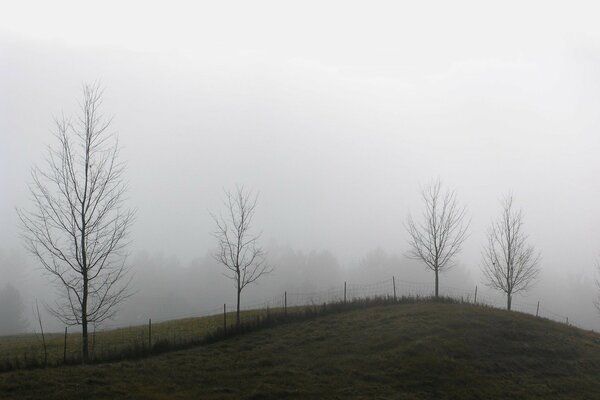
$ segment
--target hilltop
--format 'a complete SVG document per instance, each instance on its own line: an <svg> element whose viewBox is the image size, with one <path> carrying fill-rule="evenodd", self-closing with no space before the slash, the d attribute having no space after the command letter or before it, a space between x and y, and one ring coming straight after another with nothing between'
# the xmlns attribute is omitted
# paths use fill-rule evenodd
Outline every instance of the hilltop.
<svg viewBox="0 0 600 400"><path fill-rule="evenodd" d="M306 321L291 323L231 338L212 344L138 360L94 365L16 371L0 374L0 397L4 399L76 399L83 398L176 399L199 398L208 399L355 398L434 399L547 399L600 398L600 336L594 333L524 314L465 304L421 303L379 306L329 315Z"/></svg>

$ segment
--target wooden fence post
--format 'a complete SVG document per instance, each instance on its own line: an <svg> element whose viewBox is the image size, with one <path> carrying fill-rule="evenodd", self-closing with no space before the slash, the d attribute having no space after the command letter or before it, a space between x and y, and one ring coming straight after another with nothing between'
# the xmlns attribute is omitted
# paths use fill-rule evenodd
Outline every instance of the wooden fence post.
<svg viewBox="0 0 600 400"><path fill-rule="evenodd" d="M395 282L395 278L393 275L393 291L394 301L397 301L396 288Z"/></svg>
<svg viewBox="0 0 600 400"><path fill-rule="evenodd" d="M284 313L287 317L287 291L285 291L284 294Z"/></svg>
<svg viewBox="0 0 600 400"><path fill-rule="evenodd" d="M474 304L478 303L477 302L477 293L478 289L477 285L476 285L474 297Z"/></svg>
<svg viewBox="0 0 600 400"><path fill-rule="evenodd" d="M223 309L223 321L224 325L223 326L224 332L225 334L227 330L226 313L226 304L224 304Z"/></svg>
<svg viewBox="0 0 600 400"><path fill-rule="evenodd" d="M66 364L67 356L67 327L65 327L64 342L63 362L63 364Z"/></svg>
<svg viewBox="0 0 600 400"><path fill-rule="evenodd" d="M538 300L537 304L536 315L537 318L539 314L539 306L540 302Z"/></svg>
<svg viewBox="0 0 600 400"><path fill-rule="evenodd" d="M344 303L346 303L347 299L347 289L346 280L344 283Z"/></svg>

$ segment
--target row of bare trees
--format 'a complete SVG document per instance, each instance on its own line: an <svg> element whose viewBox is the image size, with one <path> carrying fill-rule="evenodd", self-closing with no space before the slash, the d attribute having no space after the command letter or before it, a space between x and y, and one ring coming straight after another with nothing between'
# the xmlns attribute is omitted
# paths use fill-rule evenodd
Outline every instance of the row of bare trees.
<svg viewBox="0 0 600 400"><path fill-rule="evenodd" d="M59 300L48 309L65 324L82 326L82 362L89 361L88 331L90 324L94 326L114 316L118 306L131 295L127 251L130 229L136 213L125 206L126 185L124 179L125 164L120 160L117 136L110 131L111 120L104 118L100 111L103 91L96 85L85 85L77 119L63 118L56 120L57 147L49 147L45 168L33 167L30 189L32 210L17 210L23 230L22 235L27 248L39 261L61 290ZM417 221L410 216L406 224L410 239L410 257L423 261L435 274L435 296L439 296L439 275L452 266L466 239L470 222L467 218L467 209L459 204L454 191L444 190L439 179L421 191L425 210ZM251 230L259 196L238 186L233 192L225 192L224 210L212 216L216 225L214 235L217 241L216 260L225 267L228 277L234 281L236 292L236 321L239 325L242 290L272 270L265 260L265 253L258 243L260 235ZM509 196L504 200L500 217L491 226L483 253L482 267L489 286L506 293L508 310L515 294L528 289L538 274L539 255L528 243L523 228L523 214L513 208L513 199Z"/></svg>
<svg viewBox="0 0 600 400"><path fill-rule="evenodd" d="M88 332L90 325L95 326L114 316L120 304L131 295L127 247L129 243L129 232L135 216L135 211L124 206L126 186L124 178L125 163L120 161L118 139L110 129L111 120L104 117L100 112L103 92L98 85L84 85L78 118L62 118L55 121L57 145L49 148L45 166L32 168L32 182L29 188L33 207L29 210L17 209L21 223L23 239L27 249L34 255L60 289L57 303L48 306L49 311L67 325L78 325L82 327L82 362L89 362ZM272 270L266 265L263 250L257 243L260 235L254 235L251 229L257 202L257 196L239 186L235 192L226 192L225 212L213 217L217 226L218 251L214 256L230 272L227 276L235 281L237 298L237 322L239 325L241 290Z"/></svg>
<svg viewBox="0 0 600 400"><path fill-rule="evenodd" d="M467 217L467 208L459 204L455 191L443 189L441 181L438 179L424 188L421 193L424 206L422 214L417 223L410 214L405 225L409 235L410 249L406 256L421 261L435 274L435 296L439 297L439 275L453 266L457 255L461 250L467 237L470 221ZM539 272L540 255L528 242L528 238L523 229L523 211L515 209L512 195L508 195L501 202L501 214L491 225L488 230L486 243L482 251L482 271L488 286L506 294L507 310L511 309L512 299L515 294L526 291L534 284Z"/></svg>

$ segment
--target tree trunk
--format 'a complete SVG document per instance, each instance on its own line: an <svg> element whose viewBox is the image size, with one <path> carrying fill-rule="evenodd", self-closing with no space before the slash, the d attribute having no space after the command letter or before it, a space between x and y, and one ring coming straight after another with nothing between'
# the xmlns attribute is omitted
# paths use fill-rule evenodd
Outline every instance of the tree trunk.
<svg viewBox="0 0 600 400"><path fill-rule="evenodd" d="M435 298L438 298L439 292L439 270L437 269L435 269Z"/></svg>
<svg viewBox="0 0 600 400"><path fill-rule="evenodd" d="M89 360L88 331L88 322L87 307L88 287L87 276L85 276L84 279L83 297L82 306L82 359L82 363L87 364Z"/></svg>
<svg viewBox="0 0 600 400"><path fill-rule="evenodd" d="M511 293L507 293L507 310L511 310L512 297Z"/></svg>
<svg viewBox="0 0 600 400"><path fill-rule="evenodd" d="M88 315L87 311L88 291L88 287L89 283L86 242L87 231L86 228L86 204L88 193L88 184L90 160L90 133L89 129L86 133L85 162L85 178L83 198L81 202L81 252L82 262L81 269L83 277L82 310L82 363L87 364L89 360L88 343ZM90 122L87 118L89 118L89 113L86 116L86 124Z"/></svg>
<svg viewBox="0 0 600 400"><path fill-rule="evenodd" d="M85 239L86 237L84 211L82 208L81 219L82 226L81 233L81 244L82 264L81 268L83 277L83 289L81 305L81 310L82 314L81 318L82 330L82 363L87 364L89 359L88 346L88 314L87 310L88 294L88 287L89 283L86 244ZM86 167L86 177L87 175L87 165Z"/></svg>
<svg viewBox="0 0 600 400"><path fill-rule="evenodd" d="M236 326L238 326L239 328L240 322L240 304L241 290L239 286L239 281L238 283L237 296L237 300L236 319Z"/></svg>
<svg viewBox="0 0 600 400"><path fill-rule="evenodd" d="M83 320L85 321L82 321L82 362L83 364L87 364L89 360L88 341L88 325L87 320Z"/></svg>

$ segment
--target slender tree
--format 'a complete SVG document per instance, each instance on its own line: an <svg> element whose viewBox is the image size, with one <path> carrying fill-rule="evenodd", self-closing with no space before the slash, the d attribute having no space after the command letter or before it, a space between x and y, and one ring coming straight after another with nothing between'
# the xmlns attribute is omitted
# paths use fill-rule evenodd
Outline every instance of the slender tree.
<svg viewBox="0 0 600 400"><path fill-rule="evenodd" d="M47 360L48 356L46 340L45 339L45 335L43 326L42 319L39 309L38 301L36 298L35 303L34 314L38 323L39 329L40 327L42 346L43 344L44 357L44 361L43 365L46 366L47 364Z"/></svg>
<svg viewBox="0 0 600 400"><path fill-rule="evenodd" d="M240 312L241 294L244 288L272 270L265 262L265 254L262 248L257 244L260 234L251 233L253 219L259 195L255 195L241 187L237 187L234 193L226 191L224 204L226 212L218 216L212 215L217 227L214 235L218 243L218 248L214 258L227 269L226 276L235 282L236 292L236 325L240 324Z"/></svg>
<svg viewBox="0 0 600 400"><path fill-rule="evenodd" d="M416 223L410 214L405 225L408 232L410 249L407 254L408 257L423 262L427 268L434 272L435 278L435 297L439 297L439 274L447 270L453 266L455 257L461 250L467 235L469 224L466 207L459 205L454 190L442 190L442 182L438 179L426 186L421 192L424 208L420 222Z"/></svg>
<svg viewBox="0 0 600 400"><path fill-rule="evenodd" d="M515 294L528 290L534 283L539 273L539 265L540 255L528 242L528 238L523 229L523 215L521 210L515 210L513 206L513 198L510 194L502 202L502 211L500 217L493 222L488 232L487 243L483 250L482 259L482 269L488 286L505 293L507 300L507 309L511 311L512 299Z"/></svg>
<svg viewBox="0 0 600 400"><path fill-rule="evenodd" d="M48 147L48 154L44 168L33 167L30 191L33 205L31 210L18 210L23 229L23 239L28 250L37 258L59 289L59 299L48 309L67 325L80 325L82 329L82 362L89 361L88 338L88 325L100 323L113 317L120 303L130 295L126 247L128 243L128 232L135 213L124 205L126 186L124 179L125 164L118 160L119 148L116 136L109 131L110 119L104 118L100 112L103 91L96 85L84 85L79 116L73 120L64 118L56 120L56 147Z"/></svg>

